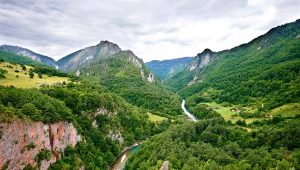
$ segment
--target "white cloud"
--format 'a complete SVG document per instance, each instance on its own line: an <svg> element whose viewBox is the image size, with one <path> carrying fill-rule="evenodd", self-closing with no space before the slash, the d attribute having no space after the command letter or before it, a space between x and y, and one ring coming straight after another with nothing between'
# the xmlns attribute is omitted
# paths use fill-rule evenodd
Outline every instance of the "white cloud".
<svg viewBox="0 0 300 170"><path fill-rule="evenodd" d="M58 59L70 53L85 47L97 44L102 40L106 39L119 44L121 48L133 50L137 55L147 61L154 59L162 59L189 56L193 56L207 48L217 51L230 48L246 42L264 33L274 26L293 21L300 16L300 2L296 0L235 0L231 1L223 0L212 0L208 1L190 0L181 1L169 0L158 1L148 0L103 0L99 1L89 0L82 1L78 0L71 1L67 0L0 0L0 44L9 44L18 45Z"/></svg>

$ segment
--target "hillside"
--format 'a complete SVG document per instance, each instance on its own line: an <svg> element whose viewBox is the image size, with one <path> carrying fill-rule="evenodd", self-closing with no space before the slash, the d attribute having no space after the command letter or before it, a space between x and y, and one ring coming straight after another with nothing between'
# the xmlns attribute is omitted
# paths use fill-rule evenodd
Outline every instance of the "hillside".
<svg viewBox="0 0 300 170"><path fill-rule="evenodd" d="M173 125L167 130L145 142L138 152L130 158L125 169L159 169L163 165L171 169L282 169L299 169L299 137L300 133L299 129L300 77L300 38L300 19L298 21L273 28L265 34L246 44L241 45L232 49L219 52L213 52L207 49L197 55L191 63L187 64L186 68L171 79L167 83L183 97L187 99L188 110L198 118L199 122L184 122L178 125Z"/></svg>
<svg viewBox="0 0 300 170"><path fill-rule="evenodd" d="M3 51L13 53L17 55L27 57L32 60L39 62L52 67L56 67L57 69L56 61L50 57L36 53L28 49L16 46L8 45L1 45L0 47L0 51Z"/></svg>
<svg viewBox="0 0 300 170"><path fill-rule="evenodd" d="M51 75L47 74L47 72L44 72L44 74L38 72L33 66L14 64L6 62L0 62L0 69L3 73L4 77L0 79L0 85L3 86L12 86L20 88L36 88L41 86L50 85L62 85L63 83L67 83L69 82L69 78L64 75L64 77Z"/></svg>
<svg viewBox="0 0 300 170"><path fill-rule="evenodd" d="M97 62L92 63L88 66L84 67L80 70L80 74L84 77L88 79L95 79L99 81L101 85L105 86L111 91L116 93L132 104L143 108L149 110L154 113L163 115L168 116L173 116L181 114L180 107L180 102L179 97L175 94L167 90L154 76L148 69L141 59L134 55L133 51L122 51L115 54L105 58L101 59ZM173 105L173 107L168 107L169 103Z"/></svg>
<svg viewBox="0 0 300 170"><path fill-rule="evenodd" d="M129 146L137 141L144 140L152 135L161 131L160 125L153 123L148 119L147 112L128 103L124 100L116 95L108 91L103 87L94 83L85 81L81 81L78 85L70 83L65 86L44 87L40 89L22 89L0 86L0 124L1 128L0 149L0 166L12 169L22 166L27 168L38 167L42 169L47 169L50 165L50 169L66 169L64 168L79 169L83 167L89 169L107 169L125 146ZM20 127L19 134L14 133L14 126ZM14 146L12 150L7 150L7 145ZM27 128L27 130L23 132L22 127ZM168 126L166 120L163 126Z"/></svg>
<svg viewBox="0 0 300 170"><path fill-rule="evenodd" d="M43 64L39 62L35 61L30 58L22 56L15 54L16 53L1 51L0 49L0 60L2 61L6 61L11 63L27 65L31 65L42 66Z"/></svg>
<svg viewBox="0 0 300 170"><path fill-rule="evenodd" d="M160 60L155 60L145 63L149 69L163 81L167 80L167 79L171 78L175 75L180 72L185 68L187 63L191 62L193 58L191 57L184 57L182 58L166 60L158 61Z"/></svg>
<svg viewBox="0 0 300 170"><path fill-rule="evenodd" d="M209 57L210 62L201 67L201 64L192 71L188 67L182 72L174 76L167 84L177 89L181 89L178 93L184 97L189 97L194 104L207 101L228 102L235 104L256 104L258 108L260 105L265 109L271 109L288 103L300 101L299 94L299 80L300 49L299 51L300 41L299 37L300 31L300 19L295 22L283 25L272 29L264 35L261 36L246 44L241 45L232 49L214 53ZM194 60L198 60L198 56Z"/></svg>

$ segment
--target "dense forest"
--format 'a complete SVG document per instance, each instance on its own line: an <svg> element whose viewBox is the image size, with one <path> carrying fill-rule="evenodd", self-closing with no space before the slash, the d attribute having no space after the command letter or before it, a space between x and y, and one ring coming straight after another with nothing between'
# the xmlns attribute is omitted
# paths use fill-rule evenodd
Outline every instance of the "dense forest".
<svg viewBox="0 0 300 170"><path fill-rule="evenodd" d="M171 169L183 169L187 170L192 169L241 169L245 170L250 169L288 169L292 168L299 169L300 164L299 159L300 154L299 145L300 136L299 127L300 123L299 119L285 120L273 120L260 122L259 124L250 124L249 127L255 127L249 132L242 126L229 124L231 123L225 121L221 116L214 113L209 113L197 123L191 122L173 126L163 133L152 138L144 144L138 153L131 157L125 169L159 169L164 160L169 160Z"/></svg>
<svg viewBox="0 0 300 170"><path fill-rule="evenodd" d="M63 158L49 169L65 169L63 168L77 169L83 165L88 169L106 169L114 160L124 146L129 146L137 141L141 141L152 135L160 132L168 126L170 122L166 121L159 125L151 122L147 119L147 115L145 111L129 104L121 98L109 92L100 86L90 83L82 81L79 86L72 83L68 84L64 87L44 87L40 89L17 89L13 87L0 87L0 102L1 122L8 122L14 119L25 119L33 121L41 121L47 123L51 123L61 121L68 121L73 123L85 140L77 145L75 148L68 148ZM107 137L109 130L119 130L124 138L125 143L122 144ZM107 109L107 114L96 114L97 108L103 108ZM97 121L97 126L93 126L93 121Z"/></svg>

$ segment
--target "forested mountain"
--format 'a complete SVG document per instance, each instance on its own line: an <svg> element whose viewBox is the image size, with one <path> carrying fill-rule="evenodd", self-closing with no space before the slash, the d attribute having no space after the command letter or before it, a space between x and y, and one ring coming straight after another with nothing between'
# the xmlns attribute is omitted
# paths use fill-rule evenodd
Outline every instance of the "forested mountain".
<svg viewBox="0 0 300 170"><path fill-rule="evenodd" d="M139 152L131 157L126 165L126 169L159 169L163 164L172 169L267 169L299 169L299 149L300 123L299 119L300 111L300 69L300 20L274 28L265 34L246 44L241 45L232 49L219 52L213 52L207 49L197 55L191 63L187 64L186 68L171 79L167 83L183 97L187 99L188 110L198 118L198 122L185 122L170 127L167 131L153 137L142 146Z"/></svg>
<svg viewBox="0 0 300 170"><path fill-rule="evenodd" d="M192 61L193 57L182 57L184 58L180 58L167 60L158 61L160 60L155 60L145 63L153 72L156 75L163 81L172 77L183 70L186 66L186 64Z"/></svg>
<svg viewBox="0 0 300 170"><path fill-rule="evenodd" d="M37 61L49 66L53 67L57 67L56 62L55 60L50 57L36 53L32 51L25 48L20 47L16 46L8 45L1 45L0 48L1 51L10 52L15 54L18 55L24 56L29 58L35 61Z"/></svg>
<svg viewBox="0 0 300 170"><path fill-rule="evenodd" d="M191 64L183 71L172 78L167 84L171 86L175 89L180 89L179 94L185 97L189 97L196 101L213 100L220 102L241 103L255 103L259 104L263 103L265 108L271 109L287 103L295 102L299 102L300 91L299 82L300 47L300 20L274 28L269 31L265 34L255 39L248 43L239 46L232 49L210 54L211 55L204 55L205 51L199 55L208 57L201 57L197 56ZM194 65L196 60L199 65Z"/></svg>
<svg viewBox="0 0 300 170"><path fill-rule="evenodd" d="M111 91L117 93L130 103L148 110L157 114L168 116L172 116L180 114L180 102L179 98L175 93L171 92L164 87L159 81L150 71L143 62L143 61L136 56L133 52L128 50L129 51L122 51L105 58L101 59L86 66L79 70L80 74L84 77L91 79L98 80L100 84L106 87ZM173 107L167 107L170 103Z"/></svg>

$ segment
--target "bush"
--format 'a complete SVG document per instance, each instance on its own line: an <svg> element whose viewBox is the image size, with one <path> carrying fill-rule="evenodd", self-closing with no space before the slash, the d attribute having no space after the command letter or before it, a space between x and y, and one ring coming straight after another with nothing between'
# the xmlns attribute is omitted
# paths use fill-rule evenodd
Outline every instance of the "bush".
<svg viewBox="0 0 300 170"><path fill-rule="evenodd" d="M38 76L41 80L43 78L41 73L38 73Z"/></svg>
<svg viewBox="0 0 300 170"><path fill-rule="evenodd" d="M48 150L44 150L44 149L40 151L35 157L35 161L38 162L39 166L40 164L43 160L45 160L49 161L50 160L52 155L50 151Z"/></svg>
<svg viewBox="0 0 300 170"><path fill-rule="evenodd" d="M34 73L32 72L31 73L30 71L29 76L32 80L34 77Z"/></svg>

